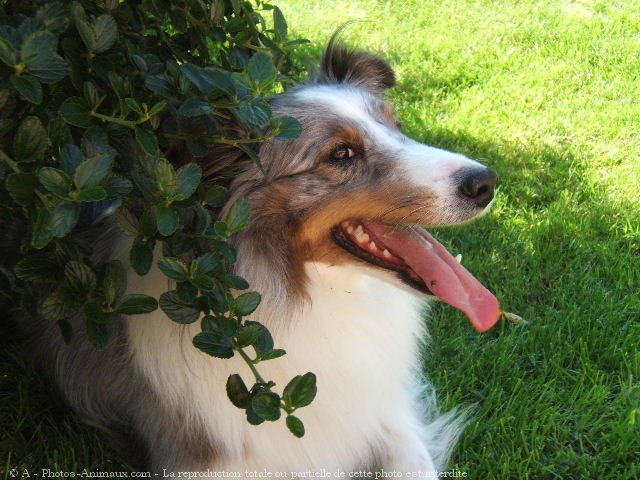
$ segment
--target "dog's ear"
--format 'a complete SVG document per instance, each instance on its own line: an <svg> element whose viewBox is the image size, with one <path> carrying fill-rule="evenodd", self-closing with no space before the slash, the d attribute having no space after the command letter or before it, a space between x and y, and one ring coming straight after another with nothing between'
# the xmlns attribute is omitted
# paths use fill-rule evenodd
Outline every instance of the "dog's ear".
<svg viewBox="0 0 640 480"><path fill-rule="evenodd" d="M395 75L390 66L382 59L374 55L359 51L350 49L339 43L336 38L338 31L330 40L324 55L320 73L317 79L317 83L326 83L330 84L341 83L350 84L371 92L375 94L379 94L395 85Z"/></svg>

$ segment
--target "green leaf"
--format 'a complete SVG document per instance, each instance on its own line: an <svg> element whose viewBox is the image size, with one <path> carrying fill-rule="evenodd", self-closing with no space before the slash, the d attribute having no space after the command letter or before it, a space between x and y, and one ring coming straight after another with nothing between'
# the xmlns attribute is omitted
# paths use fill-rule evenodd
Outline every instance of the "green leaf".
<svg viewBox="0 0 640 480"><path fill-rule="evenodd" d="M202 201L206 203L212 207L218 207L222 206L226 203L229 198L229 194L227 189L220 185L215 185L208 190L203 197Z"/></svg>
<svg viewBox="0 0 640 480"><path fill-rule="evenodd" d="M138 144L142 147L144 151L151 155L156 155L159 151L158 139L153 131L147 129L139 128L135 128L135 137Z"/></svg>
<svg viewBox="0 0 640 480"><path fill-rule="evenodd" d="M81 306L81 299L72 291L65 287L60 287L46 297L40 310L43 316L47 319L53 321L57 321L71 317L77 313Z"/></svg>
<svg viewBox="0 0 640 480"><path fill-rule="evenodd" d="M154 204L146 209L140 219L139 228L141 234L147 237L153 237L157 232L157 208Z"/></svg>
<svg viewBox="0 0 640 480"><path fill-rule="evenodd" d="M28 205L34 197L36 189L40 183L38 176L33 173L23 173L19 172L8 175L5 184L8 193L15 202L21 205Z"/></svg>
<svg viewBox="0 0 640 480"><path fill-rule="evenodd" d="M71 130L64 120L58 115L50 119L47 128L50 143L54 149L58 150L65 144L73 141Z"/></svg>
<svg viewBox="0 0 640 480"><path fill-rule="evenodd" d="M93 49L96 53L101 53L109 49L114 44L118 37L117 25L113 17L107 14L103 14L96 18L94 22L93 29L95 36L95 43Z"/></svg>
<svg viewBox="0 0 640 480"><path fill-rule="evenodd" d="M65 267L65 276L70 287L74 292L74 293L83 297L84 298L95 290L97 283L96 275L92 269L84 263L79 261L69 261Z"/></svg>
<svg viewBox="0 0 640 480"><path fill-rule="evenodd" d="M16 65L17 56L14 48L11 42L0 36L0 60L6 65L12 68Z"/></svg>
<svg viewBox="0 0 640 480"><path fill-rule="evenodd" d="M304 407L310 404L315 397L317 392L316 381L316 377L313 373L309 372L301 376L299 375L291 380L285 388L283 394L283 399L286 405L291 407L298 408Z"/></svg>
<svg viewBox="0 0 640 480"><path fill-rule="evenodd" d="M267 421L275 421L279 419L281 415L280 404L280 397L276 393L270 392L260 392L253 396L251 400L251 406L254 412L261 418Z"/></svg>
<svg viewBox="0 0 640 480"><path fill-rule="evenodd" d="M251 395L239 374L233 374L228 377L226 387L227 395L233 405L241 409L245 409L248 407L251 400Z"/></svg>
<svg viewBox="0 0 640 480"><path fill-rule="evenodd" d="M108 152L101 152L90 157L78 166L74 174L74 182L77 188L80 190L101 185L110 174L113 165L114 157L112 153Z"/></svg>
<svg viewBox="0 0 640 480"><path fill-rule="evenodd" d="M118 97L119 98L125 98L130 92L130 84L114 71L109 71L107 77L112 88Z"/></svg>
<svg viewBox="0 0 640 480"><path fill-rule="evenodd" d="M226 337L230 338L236 335L239 329L239 322L236 320L223 315L214 316L210 315L206 315L202 320L202 331L212 331L217 332Z"/></svg>
<svg viewBox="0 0 640 480"><path fill-rule="evenodd" d="M71 125L83 128L89 128L91 125L91 111L89 106L85 100L79 97L71 97L64 101L60 108L59 113L64 120L66 122Z"/></svg>
<svg viewBox="0 0 640 480"><path fill-rule="evenodd" d="M267 353L273 350L274 344L273 339L268 329L263 325L257 322L251 321L246 321L244 325L257 325L261 329L261 333L257 341L253 345L254 350L255 348L257 354L261 357Z"/></svg>
<svg viewBox="0 0 640 480"><path fill-rule="evenodd" d="M99 98L97 89L93 83L89 81L85 81L83 84L83 97L87 103L91 108L96 108L99 102Z"/></svg>
<svg viewBox="0 0 640 480"><path fill-rule="evenodd" d="M211 98L223 94L229 97L233 97L235 93L235 86L231 75L228 71L212 67L206 67L201 72L201 74L204 79L212 88L206 94ZM217 89L217 92L211 91Z"/></svg>
<svg viewBox="0 0 640 480"><path fill-rule="evenodd" d="M42 160L48 148L48 135L44 126L38 117L32 116L28 116L23 120L18 128L13 145L15 159L19 161L38 161Z"/></svg>
<svg viewBox="0 0 640 480"><path fill-rule="evenodd" d="M61 150L60 155L60 165L65 172L69 175L73 175L78 166L82 163L85 159L84 155L80 149L80 148L73 144L65 144Z"/></svg>
<svg viewBox="0 0 640 480"><path fill-rule="evenodd" d="M115 305L115 311L120 314L127 315L134 315L151 313L158 308L158 303L155 298L144 294L129 294L121 298Z"/></svg>
<svg viewBox="0 0 640 480"><path fill-rule="evenodd" d="M276 6L274 6L273 13L273 18L275 35L276 39L281 41L286 39L288 32L288 28L287 23L280 9Z"/></svg>
<svg viewBox="0 0 640 480"><path fill-rule="evenodd" d="M231 288L237 290L245 290L249 288L249 283L243 278L234 274L227 274L224 278L225 284Z"/></svg>
<svg viewBox="0 0 640 480"><path fill-rule="evenodd" d="M10 80L12 85L20 94L23 98L31 103L39 105L42 101L43 97L43 93L41 85L39 81L33 77L25 74L21 75L11 75Z"/></svg>
<svg viewBox="0 0 640 480"><path fill-rule="evenodd" d="M215 288L215 284L212 278L207 275L203 274L199 274L190 280L197 288L203 291L210 291Z"/></svg>
<svg viewBox="0 0 640 480"><path fill-rule="evenodd" d="M167 102L165 101L160 101L154 105L149 109L148 114L150 117L158 114L164 110L167 106Z"/></svg>
<svg viewBox="0 0 640 480"><path fill-rule="evenodd" d="M57 44L57 36L46 30L41 30L28 36L23 42L21 48L21 62L25 64L28 68L42 68L51 62L56 54Z"/></svg>
<svg viewBox="0 0 640 480"><path fill-rule="evenodd" d="M288 415L286 418L286 424L291 433L298 438L302 438L305 433L305 428L303 422L297 417L293 415Z"/></svg>
<svg viewBox="0 0 640 480"><path fill-rule="evenodd" d="M117 260L114 260L107 263L105 267L105 271L103 281L103 286L105 298L107 304L110 308L114 301L123 295L126 290L127 279L125 270L121 262Z"/></svg>
<svg viewBox="0 0 640 480"><path fill-rule="evenodd" d="M51 167L44 167L39 170L38 175L41 184L50 192L60 197L66 197L72 189L73 181L67 173L59 169Z"/></svg>
<svg viewBox="0 0 640 480"><path fill-rule="evenodd" d="M159 304L164 313L173 321L182 324L188 324L193 323L198 320L201 314L200 311L193 307L193 305L186 304L180 297L176 291L164 292L160 297Z"/></svg>
<svg viewBox="0 0 640 480"><path fill-rule="evenodd" d="M276 138L282 140L292 140L297 138L301 135L302 131L302 126L299 121L292 117L286 116L281 117L274 118L274 128L277 133Z"/></svg>
<svg viewBox="0 0 640 480"><path fill-rule="evenodd" d="M185 78L186 78L201 92L206 94L212 89L212 85L211 85L206 77L203 73L203 69L195 64L185 63L179 66L180 71Z"/></svg>
<svg viewBox="0 0 640 480"><path fill-rule="evenodd" d="M259 293L255 292L249 292L238 296L235 300L236 307L234 312L239 316L247 316L254 312L260 303L261 297Z"/></svg>
<svg viewBox="0 0 640 480"><path fill-rule="evenodd" d="M262 424L265 420L256 414L252 407L251 403L250 403L246 410L246 417L249 424L256 426Z"/></svg>
<svg viewBox="0 0 640 480"><path fill-rule="evenodd" d="M179 282L176 287L176 291L181 301L189 305L193 304L196 300L198 293L198 288L188 282Z"/></svg>
<svg viewBox="0 0 640 480"><path fill-rule="evenodd" d="M177 193L181 198L181 200L189 198L194 193L200 182L202 175L202 168L198 165L194 163L190 163L183 166L177 170L176 175Z"/></svg>
<svg viewBox="0 0 640 480"><path fill-rule="evenodd" d="M36 77L45 83L56 83L71 73L71 67L66 61L57 55L55 55L52 61L46 65L40 68L32 68L28 71L32 76Z"/></svg>
<svg viewBox="0 0 640 480"><path fill-rule="evenodd" d="M244 198L238 198L230 208L224 220L227 225L227 230L229 236L244 229L249 225L250 215L250 203L248 199Z"/></svg>
<svg viewBox="0 0 640 480"><path fill-rule="evenodd" d="M161 158L155 163L154 168L155 182L159 191L164 198L169 198L175 195L177 189L176 184L176 177L174 168L169 161L164 158Z"/></svg>
<svg viewBox="0 0 640 480"><path fill-rule="evenodd" d="M188 278L189 274L187 265L182 259L174 257L165 257L160 259L157 263L160 270L168 277L178 282L185 282Z"/></svg>
<svg viewBox="0 0 640 480"><path fill-rule="evenodd" d="M41 208L38 212L32 233L31 243L34 248L41 249L47 246L53 240L53 233L49 227L51 214L47 209Z"/></svg>
<svg viewBox="0 0 640 480"><path fill-rule="evenodd" d="M171 84L164 79L158 76L145 75L145 85L147 89L148 89L157 95L164 98L172 98L175 94L174 90ZM158 114L156 113L150 114L153 115ZM166 103L163 104L166 106Z"/></svg>
<svg viewBox="0 0 640 480"><path fill-rule="evenodd" d="M205 353L206 353L217 358L231 358L234 354L233 347L231 339L222 335L218 332L208 331L198 333L194 338L193 341L194 346Z"/></svg>
<svg viewBox="0 0 640 480"><path fill-rule="evenodd" d="M24 258L14 267L14 273L19 279L31 282L58 282L61 278L61 268L54 257L48 254L36 254Z"/></svg>
<svg viewBox="0 0 640 480"><path fill-rule="evenodd" d="M62 201L51 211L49 221L47 227L55 238L61 238L67 235L73 228L77 222L79 214L79 209L77 205L69 201Z"/></svg>
<svg viewBox="0 0 640 480"><path fill-rule="evenodd" d="M176 211L170 207L160 205L157 209L157 225L158 231L161 235L165 236L169 236L173 234L177 229L179 225L180 220L178 215Z"/></svg>
<svg viewBox="0 0 640 480"><path fill-rule="evenodd" d="M96 302L89 302L84 306L87 337L90 343L98 350L104 349L109 343L115 331L114 317L104 312L101 306Z"/></svg>
<svg viewBox="0 0 640 480"><path fill-rule="evenodd" d="M243 123L251 126L262 127L269 123L271 116L271 111L269 106L265 104L255 103L256 104L242 103L237 107L230 108L231 110L240 120Z"/></svg>
<svg viewBox="0 0 640 480"><path fill-rule="evenodd" d="M196 265L195 272L197 274L207 274L211 272L218 266L219 262L216 253L210 252L195 259L194 261Z"/></svg>
<svg viewBox="0 0 640 480"><path fill-rule="evenodd" d="M267 52L260 51L253 55L247 64L247 72L250 79L257 88L263 89L274 81L278 73L271 57Z"/></svg>
<svg viewBox="0 0 640 480"><path fill-rule="evenodd" d="M236 336L235 343L238 348L243 348L251 345L255 343L259 338L262 333L261 329L258 325L254 324L250 324L242 327L242 328Z"/></svg>
<svg viewBox="0 0 640 480"><path fill-rule="evenodd" d="M238 144L238 148L247 154L254 162L257 166L258 166L262 173L264 173L264 169L262 165L261 161L258 155L255 150L248 145L242 144Z"/></svg>
<svg viewBox="0 0 640 480"><path fill-rule="evenodd" d="M125 103L129 108L131 110L139 115L143 115L143 113L144 113L142 108L134 98L128 97L129 98L125 98Z"/></svg>
<svg viewBox="0 0 640 480"><path fill-rule="evenodd" d="M260 360L263 361L271 360L284 356L286 353L286 351L282 349L274 349L260 355Z"/></svg>
<svg viewBox="0 0 640 480"><path fill-rule="evenodd" d="M95 186L80 190L74 197L75 201L80 202L94 202L106 199L107 197L107 192L104 187L99 186Z"/></svg>
<svg viewBox="0 0 640 480"><path fill-rule="evenodd" d="M86 47L90 52L94 51L96 43L96 33L92 25L88 22L83 19L76 18L75 23L78 33Z"/></svg>
<svg viewBox="0 0 640 480"><path fill-rule="evenodd" d="M124 234L128 236L136 237L140 230L140 225L138 220L134 214L127 208L123 207L118 209L115 214L116 223L120 231Z"/></svg>
<svg viewBox="0 0 640 480"><path fill-rule="evenodd" d="M178 115L186 117L192 117L211 114L215 112L215 110L211 104L211 103L203 100L193 99L188 99L182 104L178 110Z"/></svg>
<svg viewBox="0 0 640 480"><path fill-rule="evenodd" d="M143 56L142 55L134 54L131 58L133 62L138 69L141 73L148 73L149 69Z"/></svg>
<svg viewBox="0 0 640 480"><path fill-rule="evenodd" d="M112 174L108 179L104 187L108 198L125 196L130 193L133 189L133 185L131 181L127 178L114 174Z"/></svg>
<svg viewBox="0 0 640 480"><path fill-rule="evenodd" d="M151 267L153 260L153 248L151 244L135 241L130 252L130 262L134 270L137 274L142 276L147 274Z"/></svg>

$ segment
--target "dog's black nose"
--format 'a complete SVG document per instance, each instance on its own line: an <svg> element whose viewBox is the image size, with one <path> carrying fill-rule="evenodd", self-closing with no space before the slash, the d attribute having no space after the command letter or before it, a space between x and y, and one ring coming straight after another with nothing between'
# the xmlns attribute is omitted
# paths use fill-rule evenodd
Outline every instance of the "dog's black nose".
<svg viewBox="0 0 640 480"><path fill-rule="evenodd" d="M493 198L494 189L497 178L496 172L491 168L476 168L468 170L464 170L459 173L460 183L458 189L460 194L465 197L472 200L479 207L485 207L490 203Z"/></svg>

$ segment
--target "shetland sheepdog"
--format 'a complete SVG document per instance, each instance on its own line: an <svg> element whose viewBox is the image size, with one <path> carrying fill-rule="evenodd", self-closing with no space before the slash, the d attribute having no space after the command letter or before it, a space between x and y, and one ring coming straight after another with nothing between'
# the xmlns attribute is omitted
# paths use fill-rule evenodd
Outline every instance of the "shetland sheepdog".
<svg viewBox="0 0 640 480"><path fill-rule="evenodd" d="M253 378L242 359L215 360L194 348L190 342L201 327L176 325L159 310L145 317L122 318L115 339L106 350L96 351L86 343L81 324L71 345L50 345L55 335L45 332L46 360L69 404L89 423L133 431L147 451L150 470L166 475L170 472L204 472L209 475L247 477L263 471L285 479L316 471L352 474L381 471L430 477L444 467L464 423L461 412L438 413L432 386L422 377L420 345L427 338L423 319L425 300L437 298L464 312L478 332L491 328L500 316L497 299L422 227L448 226L468 221L486 212L493 200L496 172L466 157L418 143L403 134L393 108L383 95L396 81L391 67L377 56L348 49L333 39L327 47L319 73L310 82L272 98L273 114L293 116L304 126L300 137L292 141L269 140L259 147L263 170L247 161L231 183L229 204L244 196L252 203L251 225L232 240L239 253L235 273L244 277L264 299L252 318L266 325L287 356L261 364L262 373L282 387L297 374L311 371L317 375L318 394L313 404L298 413L306 427L306 435L298 440L279 421L252 427L227 397L224 386L230 373ZM143 278L129 271L129 291L157 296L168 290L167 278L155 268ZM131 239L117 236L109 241L110 257L127 261ZM215 176L214 155L208 172Z"/></svg>

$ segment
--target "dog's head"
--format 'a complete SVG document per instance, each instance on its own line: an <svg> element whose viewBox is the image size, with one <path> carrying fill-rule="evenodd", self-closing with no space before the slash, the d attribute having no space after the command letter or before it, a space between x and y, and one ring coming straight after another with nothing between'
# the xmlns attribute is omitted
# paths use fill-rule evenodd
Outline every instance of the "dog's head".
<svg viewBox="0 0 640 480"><path fill-rule="evenodd" d="M392 107L383 97L384 91L396 83L390 66L378 57L344 48L332 41L325 54L321 71L315 81L276 97L272 103L274 114L292 116L300 121L304 130L298 139L286 142L274 140L261 145L260 155L265 171L249 170L236 180L233 187L235 195L247 195L252 202L252 226L239 236L239 244L254 262L261 257L281 270L288 281L304 289L304 262L319 261L335 264L357 263L385 273L390 281L404 283L419 291L434 295L466 312L478 330L486 330L494 324L500 314L497 300L421 227L452 225L467 221L487 211L492 200L496 178L495 172L463 156L418 143L403 134ZM249 266L243 273L254 277Z"/></svg>

